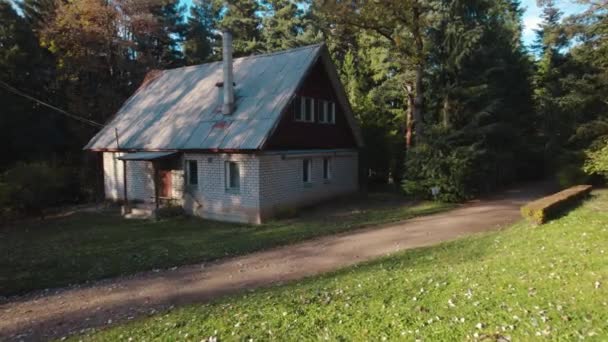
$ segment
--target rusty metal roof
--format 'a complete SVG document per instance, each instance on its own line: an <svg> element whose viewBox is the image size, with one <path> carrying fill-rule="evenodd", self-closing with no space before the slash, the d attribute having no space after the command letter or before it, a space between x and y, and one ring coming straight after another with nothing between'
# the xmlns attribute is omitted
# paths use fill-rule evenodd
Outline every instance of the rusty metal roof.
<svg viewBox="0 0 608 342"><path fill-rule="evenodd" d="M235 150L249 150L260 149L277 124L281 114L310 69L320 56L330 59L323 44L319 44L280 52L234 59L234 72L236 103L236 110L230 115L222 115L222 91L215 84L222 79L222 63L217 62L162 71L146 79L144 83L124 104L112 120L86 145L85 149L99 150L116 148L115 131L118 131L119 149L144 150L216 149Z"/></svg>

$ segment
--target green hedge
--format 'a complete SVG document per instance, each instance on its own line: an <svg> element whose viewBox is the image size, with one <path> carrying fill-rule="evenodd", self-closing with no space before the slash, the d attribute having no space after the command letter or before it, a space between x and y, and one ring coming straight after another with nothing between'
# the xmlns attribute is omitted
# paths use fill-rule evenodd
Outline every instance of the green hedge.
<svg viewBox="0 0 608 342"><path fill-rule="evenodd" d="M569 207L573 205L580 200L588 196L592 189L592 185L579 185L567 189L552 195L540 199L530 203L521 208L522 216L527 219L536 224L542 224L554 218Z"/></svg>

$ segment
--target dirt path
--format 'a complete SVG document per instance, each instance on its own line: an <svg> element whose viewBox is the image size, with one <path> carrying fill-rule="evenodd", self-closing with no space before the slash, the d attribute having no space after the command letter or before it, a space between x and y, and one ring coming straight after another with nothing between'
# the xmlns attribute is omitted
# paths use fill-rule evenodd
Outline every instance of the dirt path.
<svg viewBox="0 0 608 342"><path fill-rule="evenodd" d="M58 290L48 293L38 293L9 299L0 305L0 340L43 340L80 332L92 328L105 326L164 310L173 306L204 301L238 291L297 279L329 271L406 249L430 245L457 238L463 235L497 229L520 219L519 208L525 202L538 197L546 192L547 187L535 185L509 191L496 198L473 202L449 212L413 219L395 224L326 237L213 263L192 265L169 270L142 273L129 277L111 279L79 287Z"/></svg>

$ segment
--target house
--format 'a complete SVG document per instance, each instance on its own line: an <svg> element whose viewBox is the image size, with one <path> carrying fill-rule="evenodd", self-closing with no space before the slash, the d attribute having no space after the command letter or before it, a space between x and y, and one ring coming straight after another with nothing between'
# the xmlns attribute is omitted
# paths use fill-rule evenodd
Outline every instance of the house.
<svg viewBox="0 0 608 342"><path fill-rule="evenodd" d="M123 201L127 212L151 212L168 204L183 206L186 212L206 218L225 221L259 223L282 212L358 191L358 150L363 144L361 135L335 68L325 44L313 45L279 52L233 59L230 33L224 33L223 61L148 73L143 83L102 130L84 148L99 154L103 167L105 197L110 200Z"/></svg>

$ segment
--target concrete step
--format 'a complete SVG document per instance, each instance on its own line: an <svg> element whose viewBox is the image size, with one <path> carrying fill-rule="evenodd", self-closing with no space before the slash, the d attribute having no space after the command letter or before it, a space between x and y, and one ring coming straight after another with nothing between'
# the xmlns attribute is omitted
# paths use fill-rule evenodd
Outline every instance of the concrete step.
<svg viewBox="0 0 608 342"><path fill-rule="evenodd" d="M124 217L130 219L151 219L155 218L155 206L136 205L138 206L131 207L129 212L127 212L126 208L122 207L122 212Z"/></svg>

